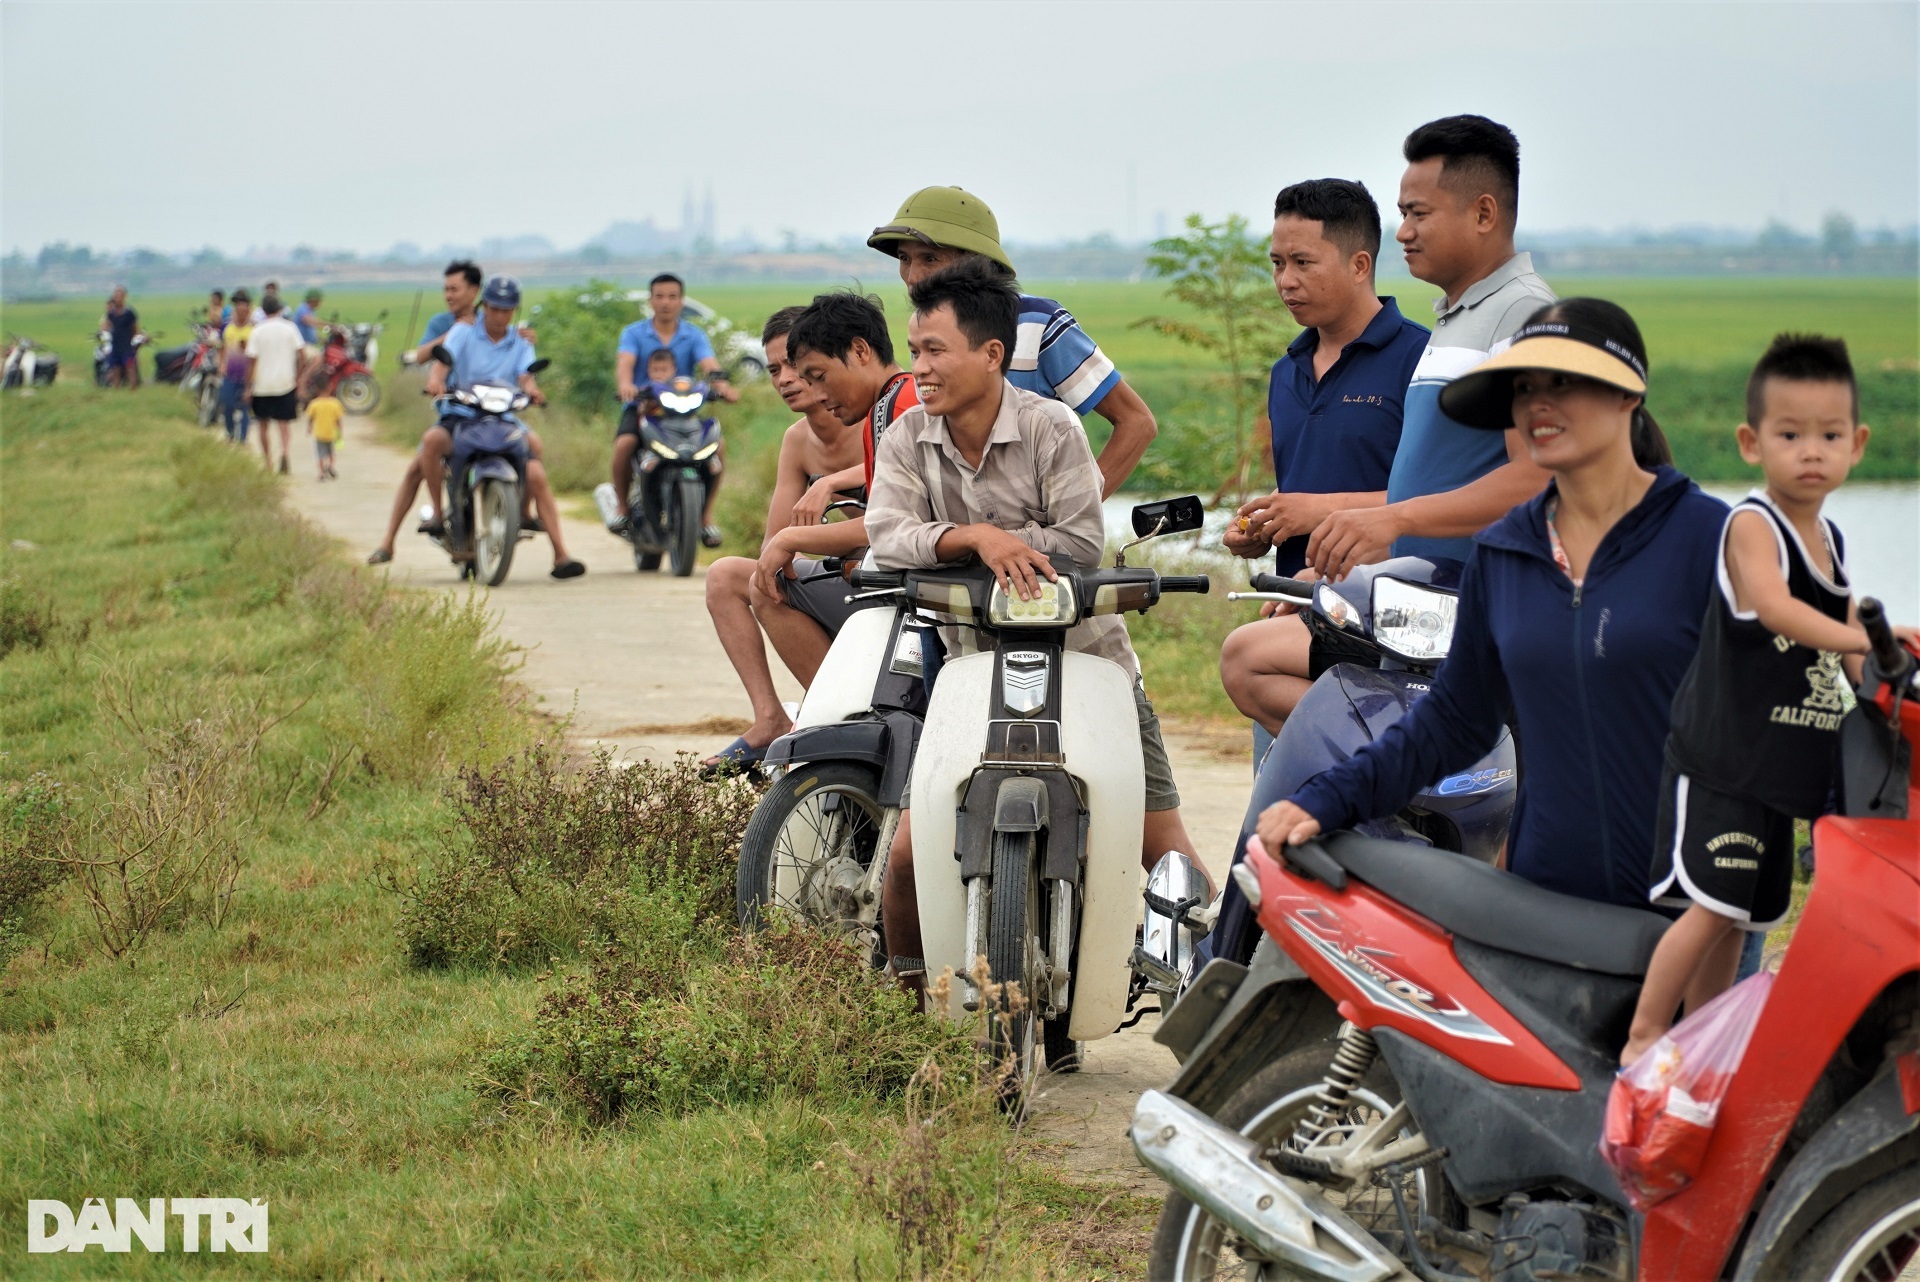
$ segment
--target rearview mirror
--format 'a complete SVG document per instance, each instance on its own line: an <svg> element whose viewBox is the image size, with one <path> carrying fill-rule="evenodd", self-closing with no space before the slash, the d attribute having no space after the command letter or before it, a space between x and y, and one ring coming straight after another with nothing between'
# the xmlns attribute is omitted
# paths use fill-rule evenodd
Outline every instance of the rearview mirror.
<svg viewBox="0 0 1920 1282"><path fill-rule="evenodd" d="M429 354L429 360L451 367L454 362L452 356L443 345L436 344Z"/></svg>
<svg viewBox="0 0 1920 1282"><path fill-rule="evenodd" d="M529 374L536 374L551 366L551 361L547 358L538 358L529 365L527 372Z"/></svg>
<svg viewBox="0 0 1920 1282"><path fill-rule="evenodd" d="M1191 495L1136 505L1132 510L1132 527L1136 536L1143 539L1160 535L1188 532L1203 528L1205 517L1204 506L1198 496Z"/></svg>

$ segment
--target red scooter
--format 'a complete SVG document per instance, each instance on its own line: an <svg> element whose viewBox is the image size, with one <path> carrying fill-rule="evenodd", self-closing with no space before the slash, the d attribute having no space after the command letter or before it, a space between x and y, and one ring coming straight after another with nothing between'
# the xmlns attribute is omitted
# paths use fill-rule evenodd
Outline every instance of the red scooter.
<svg viewBox="0 0 1920 1282"><path fill-rule="evenodd" d="M1910 760L1920 733L1920 688L1914 655L1894 641L1876 601L1858 608L1873 645L1854 710L1841 726L1842 810L1814 824L1817 877L1692 1184L1640 1216L1596 1152L1607 1101L1646 965L1666 921L1655 914L1562 896L1460 856L1342 833L1271 856L1257 849L1236 872L1268 937L1250 968L1216 959L1162 1022L1184 1063L1173 1085L1140 1098L1131 1132L1140 1159L1173 1186L1154 1244L1149 1276L1347 1279L1594 1279L1891 1282L1920 1261L1920 819Z"/></svg>
<svg viewBox="0 0 1920 1282"><path fill-rule="evenodd" d="M326 394L338 397L347 413L358 415L370 414L379 403L381 388L371 369L377 357L377 335L383 328L381 324L363 322L352 324L329 323L326 327L319 361L309 377L309 399Z"/></svg>

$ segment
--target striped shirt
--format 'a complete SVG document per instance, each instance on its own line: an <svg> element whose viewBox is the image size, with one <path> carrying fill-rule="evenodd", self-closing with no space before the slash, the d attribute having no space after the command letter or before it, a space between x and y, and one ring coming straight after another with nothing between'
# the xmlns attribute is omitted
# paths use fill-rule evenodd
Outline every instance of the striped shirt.
<svg viewBox="0 0 1920 1282"><path fill-rule="evenodd" d="M906 411L881 439L865 524L878 565L894 569L930 568L941 564L936 548L941 536L960 525L987 524L1011 532L1035 550L1089 569L1099 566L1105 543L1101 504L1102 480L1079 418L1063 404L1009 384L1004 385L1000 409L977 467L969 464L951 439L945 419L916 406ZM1066 634L1066 648L1113 660L1134 674L1139 670L1122 618L1107 614L1079 623ZM971 630L944 626L940 632L950 655L978 649Z"/></svg>
<svg viewBox="0 0 1920 1282"><path fill-rule="evenodd" d="M1122 379L1117 369L1069 312L1053 299L1022 295L1020 302L1017 336L1007 378L1016 387L1059 400L1081 416L1095 408Z"/></svg>

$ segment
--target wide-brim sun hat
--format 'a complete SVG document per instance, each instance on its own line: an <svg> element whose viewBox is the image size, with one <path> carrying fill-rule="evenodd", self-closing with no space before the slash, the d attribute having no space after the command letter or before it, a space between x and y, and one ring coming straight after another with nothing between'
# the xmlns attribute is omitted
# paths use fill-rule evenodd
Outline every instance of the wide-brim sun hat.
<svg viewBox="0 0 1920 1282"><path fill-rule="evenodd" d="M1557 320L1541 320L1521 328L1505 350L1451 382L1439 393L1440 408L1450 418L1463 425L1495 431L1513 428L1513 381L1524 370L1546 370L1580 376L1644 397L1648 389L1645 363L1620 342L1584 326Z"/></svg>
<svg viewBox="0 0 1920 1282"><path fill-rule="evenodd" d="M1011 269L1012 265L1000 243L997 220L989 207L976 196L954 186L929 186L913 193L900 207L891 223L874 229L867 242L868 246L897 258L899 242L913 240L931 246L941 246L979 253Z"/></svg>

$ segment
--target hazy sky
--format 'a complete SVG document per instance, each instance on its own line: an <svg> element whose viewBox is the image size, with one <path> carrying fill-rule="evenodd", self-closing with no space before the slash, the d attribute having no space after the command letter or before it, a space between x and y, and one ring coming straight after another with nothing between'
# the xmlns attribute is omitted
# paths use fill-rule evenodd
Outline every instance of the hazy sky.
<svg viewBox="0 0 1920 1282"><path fill-rule="evenodd" d="M686 185L714 189L720 233L835 238L886 222L905 193L928 183L959 183L989 200L1010 240L1152 233L1156 214L1242 212L1261 222L1279 185L1311 176L1358 177L1391 207L1406 130L1434 116L1473 110L1512 125L1523 142L1522 229L1705 224L1756 227L1772 216L1809 228L1830 208L1870 225L1911 226L1920 210L1920 7L1913 3L1415 3L1204 3L1194 0L919 4L808 0L767 3L297 2L112 4L0 0L0 245L31 250L55 238L115 248L317 244L365 251L534 232L570 248L619 218L677 225Z"/></svg>

